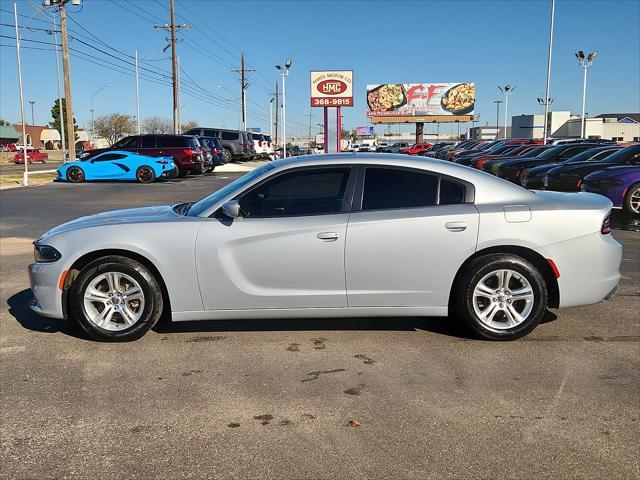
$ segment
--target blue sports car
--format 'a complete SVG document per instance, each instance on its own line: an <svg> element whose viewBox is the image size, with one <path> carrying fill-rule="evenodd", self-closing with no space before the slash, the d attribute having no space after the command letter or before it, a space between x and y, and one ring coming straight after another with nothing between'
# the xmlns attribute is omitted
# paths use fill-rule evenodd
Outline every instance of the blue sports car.
<svg viewBox="0 0 640 480"><path fill-rule="evenodd" d="M162 177L172 177L178 172L172 156L160 157L151 157L128 151L113 150L104 152L89 159L66 163L57 169L57 180L76 183L94 180L113 180L136 181L140 183L151 183Z"/></svg>

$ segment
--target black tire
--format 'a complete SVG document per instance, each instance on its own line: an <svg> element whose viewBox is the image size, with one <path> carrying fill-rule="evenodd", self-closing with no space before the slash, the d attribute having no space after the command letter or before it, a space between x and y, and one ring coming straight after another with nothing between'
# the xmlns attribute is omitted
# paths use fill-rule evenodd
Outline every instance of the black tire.
<svg viewBox="0 0 640 480"><path fill-rule="evenodd" d="M152 168L146 165L141 165L136 171L136 181L139 183L151 183L155 182L156 178L155 172Z"/></svg>
<svg viewBox="0 0 640 480"><path fill-rule="evenodd" d="M152 328L159 319L163 310L163 300L161 287L154 275L143 265L129 258L115 255L100 258L93 261L82 270L71 286L69 293L69 316L78 323L83 330L93 339L108 342L130 341L141 338L146 332ZM89 319L85 311L84 302L84 294L90 282L98 276L108 272L118 272L126 274L138 282L144 295L144 307L140 319L130 327L122 330L114 331L99 327Z"/></svg>
<svg viewBox="0 0 640 480"><path fill-rule="evenodd" d="M634 215L640 215L640 208L636 203L635 209L632 203L632 197L634 197L634 202L636 202L637 195L640 195L640 183L636 183L630 186L624 198L624 209L628 212Z"/></svg>
<svg viewBox="0 0 640 480"><path fill-rule="evenodd" d="M178 168L177 178L182 178L186 177L189 172L189 170L181 169L183 168Z"/></svg>
<svg viewBox="0 0 640 480"><path fill-rule="evenodd" d="M67 180L68 181L72 183L80 183L84 182L85 178L85 176L83 170L79 167L72 167L67 170L66 176Z"/></svg>
<svg viewBox="0 0 640 480"><path fill-rule="evenodd" d="M224 149L223 147L222 153L223 159L225 164L230 162L231 161L233 156L231 150L225 147Z"/></svg>
<svg viewBox="0 0 640 480"><path fill-rule="evenodd" d="M473 334L480 338L492 340L515 340L528 334L539 324L547 311L548 297L546 284L541 274L535 266L527 260L519 256L508 254L490 254L473 260L465 270L457 283L452 298L455 311L462 322ZM480 319L474 308L474 290L478 283L490 273L502 269L508 269L527 280L533 293L533 305L529 314L522 322L515 326L508 328L492 328ZM495 316L503 315L496 320L504 318L505 313L499 312ZM488 309L491 301L486 299ZM516 307L517 301L513 301L513 306ZM524 306L520 302L517 307ZM518 282L517 278L513 282Z"/></svg>

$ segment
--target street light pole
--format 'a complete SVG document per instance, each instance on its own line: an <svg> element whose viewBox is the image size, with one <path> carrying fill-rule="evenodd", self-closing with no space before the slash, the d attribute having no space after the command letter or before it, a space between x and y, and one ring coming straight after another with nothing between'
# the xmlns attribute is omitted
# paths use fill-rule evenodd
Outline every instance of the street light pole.
<svg viewBox="0 0 640 480"><path fill-rule="evenodd" d="M35 125L34 116L34 105L36 102L32 100L28 102L31 106L32 120L32 126ZM584 103L583 105L583 112L584 110Z"/></svg>
<svg viewBox="0 0 640 480"><path fill-rule="evenodd" d="M136 48L135 53L135 69L136 91L136 131L139 136L141 132L140 115L140 109L139 86L139 73L138 56L138 52Z"/></svg>
<svg viewBox="0 0 640 480"><path fill-rule="evenodd" d="M22 77L22 72L20 50L20 39L18 27L18 22L17 5L14 1L14 18L16 34L16 42L17 60L19 84L20 107L23 143L23 157L24 163L23 184L28 187L28 173L26 127L24 112L24 101Z"/></svg>
<svg viewBox="0 0 640 480"><path fill-rule="evenodd" d="M500 105L502 102L501 100L497 100L493 102L495 103L497 107L496 122L496 134L495 139L497 140L499 136L499 121Z"/></svg>
<svg viewBox="0 0 640 480"><path fill-rule="evenodd" d="M583 93L582 104L581 127L581 138L585 138L585 132L586 120L585 116L586 98L587 72L597 54L597 50L590 53L585 57L584 51L581 50L575 54L575 55L579 62L580 66L584 70L583 81Z"/></svg>
<svg viewBox="0 0 640 480"><path fill-rule="evenodd" d="M91 104L90 108L91 116L91 137L92 143L95 139L95 135L94 112L94 97L104 89L113 86L110 84L105 84L92 93L90 99L91 97Z"/></svg>
<svg viewBox="0 0 640 480"><path fill-rule="evenodd" d="M288 76L289 72L292 62L290 59L286 59L284 70L280 65L276 65L276 68L279 72L282 78L282 101L283 133L282 137L283 139L283 157L286 158L286 102L285 81L285 77Z"/></svg>
<svg viewBox="0 0 640 480"><path fill-rule="evenodd" d="M547 65L546 88L545 99L549 99L550 95L550 83L551 71L552 55L553 35L554 27L555 5L555 0L551 0L551 7L550 30L549 40L548 57ZM543 145L546 145L547 138L548 132L548 106L549 102L545 101L544 116L543 139Z"/></svg>
<svg viewBox="0 0 640 480"><path fill-rule="evenodd" d="M504 127L504 137L502 138L507 138L508 116L508 99L510 94L514 91L516 87L508 84L503 87L498 86L499 90L502 92L505 98L505 104Z"/></svg>
<svg viewBox="0 0 640 480"><path fill-rule="evenodd" d="M276 98L271 98L269 104L269 108L270 128L270 137L272 140L273 143L273 126L272 109L273 103L275 99Z"/></svg>

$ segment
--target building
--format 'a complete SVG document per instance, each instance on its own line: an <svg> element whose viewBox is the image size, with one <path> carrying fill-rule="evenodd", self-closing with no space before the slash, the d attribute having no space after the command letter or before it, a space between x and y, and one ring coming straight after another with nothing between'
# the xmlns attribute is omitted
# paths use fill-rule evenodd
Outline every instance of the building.
<svg viewBox="0 0 640 480"><path fill-rule="evenodd" d="M3 125L0 128L0 145L6 145L15 143L20 137L20 135L13 126Z"/></svg>
<svg viewBox="0 0 640 480"><path fill-rule="evenodd" d="M513 116L511 120L511 132L510 136L514 138L542 138L544 135L544 114L523 115L523 114L518 116ZM559 111L555 112L548 112L547 123L547 137L560 137L569 136L564 134L563 128L571 116L570 111Z"/></svg>
<svg viewBox="0 0 640 480"><path fill-rule="evenodd" d="M585 127L584 138L605 139L623 142L640 142L640 113L612 113L610 114L603 114L585 119ZM581 118L573 117L567 123L565 136L570 137L580 138L581 134Z"/></svg>
<svg viewBox="0 0 640 480"><path fill-rule="evenodd" d="M504 138L504 126L497 127L497 130L495 126L477 126L469 129L469 138L475 140L493 140L497 139ZM507 127L507 137L511 137L511 127Z"/></svg>

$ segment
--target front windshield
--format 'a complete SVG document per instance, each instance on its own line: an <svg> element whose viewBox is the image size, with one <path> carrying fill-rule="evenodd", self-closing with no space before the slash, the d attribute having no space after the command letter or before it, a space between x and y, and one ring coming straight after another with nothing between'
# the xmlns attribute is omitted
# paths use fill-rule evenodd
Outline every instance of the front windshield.
<svg viewBox="0 0 640 480"><path fill-rule="evenodd" d="M216 203L234 191L241 188L268 171L274 168L272 164L266 164L242 176L194 204L190 207L187 213L188 216L198 216L210 208Z"/></svg>

